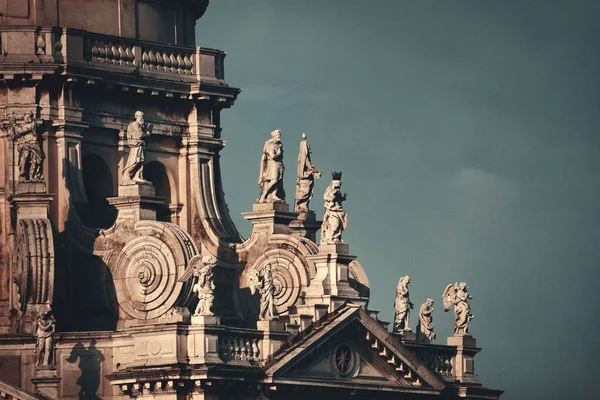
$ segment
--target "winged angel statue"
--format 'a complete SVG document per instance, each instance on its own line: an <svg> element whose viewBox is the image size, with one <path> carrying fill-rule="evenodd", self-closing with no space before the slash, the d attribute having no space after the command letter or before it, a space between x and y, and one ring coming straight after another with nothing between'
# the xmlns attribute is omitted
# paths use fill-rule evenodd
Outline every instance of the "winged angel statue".
<svg viewBox="0 0 600 400"><path fill-rule="evenodd" d="M193 257L190 261L188 266L183 275L179 280L180 282L184 282L193 277L197 277L197 280L193 287L193 292L197 294L199 300L194 315L209 316L215 315L211 311L214 301L214 293L215 285L213 279L213 269L217 264L217 259L209 254L201 258L199 257Z"/></svg>
<svg viewBox="0 0 600 400"><path fill-rule="evenodd" d="M468 286L464 281L460 283L450 284L446 286L442 296L445 312L449 311L453 303L454 305L455 326L454 335L469 335L468 326L473 317L470 311L470 306L467 301L468 299L472 299L472 296L467 292Z"/></svg>

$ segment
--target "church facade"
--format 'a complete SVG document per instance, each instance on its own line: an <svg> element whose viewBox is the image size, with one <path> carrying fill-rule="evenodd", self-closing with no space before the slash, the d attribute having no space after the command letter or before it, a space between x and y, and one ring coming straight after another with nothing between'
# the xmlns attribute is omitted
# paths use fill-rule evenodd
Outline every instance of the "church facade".
<svg viewBox="0 0 600 400"><path fill-rule="evenodd" d="M304 135L297 164L296 191L286 195L283 185L284 164L293 165L297 157L283 154L282 130L276 129L264 136L256 201L243 216L253 225L250 237L242 238L231 220L222 188L219 155L225 144L219 115L233 105L240 91L224 80L224 51L196 46L194 29L209 0L18 0L0 3L0 166L0 397L10 399L152 399L304 399L308 398L407 399L498 399L503 391L487 388L477 380L473 359L480 350L468 330L471 317L467 284L448 285L441 296L443 307L455 313L455 334L444 343L437 343L431 316L434 300L413 308L409 292L410 277L402 277L397 288L394 325L378 319L378 312L369 309L370 286L367 272L341 237L349 222L343 206L342 173L325 174L312 164L310 144ZM331 179L325 194L313 193L315 178ZM407 320L411 309L418 310L417 327L412 330ZM324 207L323 218L312 210L310 201Z"/></svg>

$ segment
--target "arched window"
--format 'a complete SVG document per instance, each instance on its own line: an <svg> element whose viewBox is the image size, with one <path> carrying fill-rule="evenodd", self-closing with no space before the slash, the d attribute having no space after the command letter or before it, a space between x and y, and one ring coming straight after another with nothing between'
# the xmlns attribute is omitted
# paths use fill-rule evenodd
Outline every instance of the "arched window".
<svg viewBox="0 0 600 400"><path fill-rule="evenodd" d="M157 209L157 220L169 222L171 221L169 206L171 203L171 187L168 175L164 164L158 161L151 161L144 165L143 174L144 179L149 181L154 185L156 196L165 199L165 206Z"/></svg>
<svg viewBox="0 0 600 400"><path fill-rule="evenodd" d="M113 178L110 169L101 157L93 153L89 153L82 156L82 170L84 187L89 207L89 215L82 215L84 222L88 225L98 228L108 228L113 224L116 218L116 209L108 204L107 198L115 196L113 182Z"/></svg>

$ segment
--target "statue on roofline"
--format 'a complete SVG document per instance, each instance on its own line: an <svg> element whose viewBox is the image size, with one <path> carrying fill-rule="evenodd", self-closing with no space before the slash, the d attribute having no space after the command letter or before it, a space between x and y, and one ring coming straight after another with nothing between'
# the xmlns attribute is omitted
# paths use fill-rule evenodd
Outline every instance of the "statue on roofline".
<svg viewBox="0 0 600 400"><path fill-rule="evenodd" d="M410 311L414 306L411 301L410 303L408 286L411 282L411 278L408 275L401 278L398 283L396 292L395 309L394 332L411 331L409 324L409 319Z"/></svg>
<svg viewBox="0 0 600 400"><path fill-rule="evenodd" d="M342 238L342 231L347 228L349 223L346 211L343 209L342 202L346 200L348 194L340 192L341 186L341 182L342 172L333 171L332 176L332 181L324 193L325 207L325 211L321 231L321 244L326 245L339 243L343 243Z"/></svg>
<svg viewBox="0 0 600 400"><path fill-rule="evenodd" d="M284 166L283 163L283 148L281 140L281 130L277 129L271 132L271 138L264 143L259 175L258 185L261 190L260 196L256 203L269 203L285 201L285 193L283 185Z"/></svg>
<svg viewBox="0 0 600 400"><path fill-rule="evenodd" d="M435 340L436 336L434 330L432 314L434 310L433 305L435 301L429 298L422 304L419 311L419 324L417 327L417 340L422 341L426 341L431 342Z"/></svg>
<svg viewBox="0 0 600 400"><path fill-rule="evenodd" d="M298 159L297 177L296 186L295 209L296 212L309 212L309 203L313 196L314 184L314 180L321 177L321 172L311 163L311 149L310 145L306 139L306 134L302 133L303 140L301 141Z"/></svg>
<svg viewBox="0 0 600 400"><path fill-rule="evenodd" d="M468 299L472 299L472 296L467 292L468 286L465 282L463 282L452 284L447 285L442 295L445 312L449 311L452 304L454 304L454 311L455 323L454 336L469 335L468 327L470 322L473 318L473 316L470 311L470 306L467 301Z"/></svg>

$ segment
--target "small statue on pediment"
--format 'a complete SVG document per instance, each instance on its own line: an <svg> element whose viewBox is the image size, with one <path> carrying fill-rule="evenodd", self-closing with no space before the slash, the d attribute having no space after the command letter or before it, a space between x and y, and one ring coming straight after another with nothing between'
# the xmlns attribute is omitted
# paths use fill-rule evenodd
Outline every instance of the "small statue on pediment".
<svg viewBox="0 0 600 400"><path fill-rule="evenodd" d="M411 331L409 324L409 319L410 311L414 306L409 297L409 291L408 286L411 282L411 278L408 275L401 278L398 283L396 292L395 309L394 332Z"/></svg>
<svg viewBox="0 0 600 400"><path fill-rule="evenodd" d="M9 137L14 141L18 156L19 181L40 181L44 180L42 168L45 157L42 147L42 141L37 130L37 122L35 121L33 112L29 111L23 115L23 123L18 123L14 113L9 119L8 123L5 127Z"/></svg>
<svg viewBox="0 0 600 400"><path fill-rule="evenodd" d="M473 297L467 292L468 286L464 281L453 285L451 284L447 285L442 295L445 311L449 311L453 303L454 307L455 326L454 335L456 336L469 335L468 327L470 322L474 317L471 313L470 306L467 300Z"/></svg>
<svg viewBox="0 0 600 400"><path fill-rule="evenodd" d="M143 183L147 182L143 177L143 168L145 156L146 139L150 136L153 128L152 124L145 123L144 118L144 113L141 111L135 111L135 121L129 124L127 130L127 142L130 150L126 164L123 171L124 184L135 183Z"/></svg>
<svg viewBox="0 0 600 400"><path fill-rule="evenodd" d="M433 303L434 305L434 300L428 298L425 303L422 304L419 311L419 324L417 327L417 340L431 342L435 340L436 336L434 330L432 314L434 310Z"/></svg>
<svg viewBox="0 0 600 400"><path fill-rule="evenodd" d="M297 177L296 186L295 209L296 212L309 212L309 203L313 196L314 184L314 180L321 177L321 172L311 163L311 148L309 143L306 139L306 134L302 133L303 140L301 141L298 159Z"/></svg>
<svg viewBox="0 0 600 400"><path fill-rule="evenodd" d="M192 291L197 294L198 302L195 310L194 315L207 316L213 316L212 308L214 303L214 293L215 287L213 275L214 269L218 263L216 258L211 255L206 255L203 257L195 256L190 261L187 267L179 281L184 282L193 277L196 278Z"/></svg>
<svg viewBox="0 0 600 400"><path fill-rule="evenodd" d="M261 193L257 203L269 203L285 201L285 193L283 185L284 168L283 159L283 148L281 140L281 130L277 129L271 132L271 138L264 143L259 176L258 185L261 189Z"/></svg>
<svg viewBox="0 0 600 400"><path fill-rule="evenodd" d="M342 204L347 198L347 193L341 194L341 182L342 172L333 171L332 176L332 181L325 191L324 195L325 205L325 211L321 231L321 244L324 245L343 243L342 238L342 231L347 228L349 223L346 211L343 208Z"/></svg>

